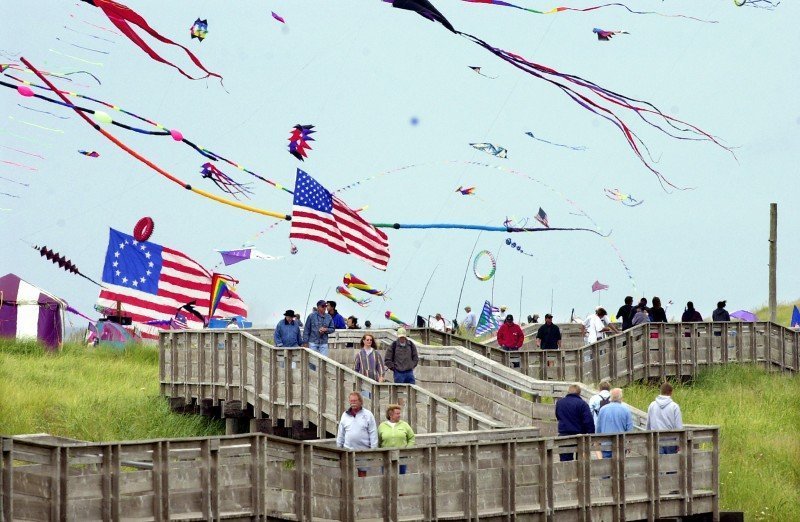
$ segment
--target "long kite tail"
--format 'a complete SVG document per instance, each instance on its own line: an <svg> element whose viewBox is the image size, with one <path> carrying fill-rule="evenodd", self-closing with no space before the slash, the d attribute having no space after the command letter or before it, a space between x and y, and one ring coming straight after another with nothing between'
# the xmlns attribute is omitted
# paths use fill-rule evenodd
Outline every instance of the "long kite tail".
<svg viewBox="0 0 800 522"><path fill-rule="evenodd" d="M681 14L666 14L653 11L640 11L632 9L626 5L621 3L609 3L583 8L563 7L562 6L544 10L540 10L524 7L499 0L463 0L470 3L478 3L503 6L526 11L537 14L555 14L568 11L579 12L588 12L608 7L621 7L629 12L633 14L646 15L655 15L665 17L690 19L696 21L706 23L719 23L715 20L707 20Z"/></svg>
<svg viewBox="0 0 800 522"><path fill-rule="evenodd" d="M605 234L593 229L583 228L549 227L504 227L497 226L443 223L420 224L381 223L371 223L371 225L377 228L408 229L446 229L475 230L491 232L521 233L524 232L544 232L567 231L580 231L589 232L602 237L608 237L611 233Z"/></svg>
<svg viewBox="0 0 800 522"><path fill-rule="evenodd" d="M200 60L187 48L161 35L151 27L143 17L128 7L112 0L82 0L85 2L100 8L117 28L134 43L150 56L154 60L175 68L185 77L194 80L206 78L212 76L222 79L219 74L207 70ZM134 24L162 43L179 47L184 50L194 64L207 74L196 78L188 74L175 64L163 58L150 47L139 35L135 33L130 24Z"/></svg>

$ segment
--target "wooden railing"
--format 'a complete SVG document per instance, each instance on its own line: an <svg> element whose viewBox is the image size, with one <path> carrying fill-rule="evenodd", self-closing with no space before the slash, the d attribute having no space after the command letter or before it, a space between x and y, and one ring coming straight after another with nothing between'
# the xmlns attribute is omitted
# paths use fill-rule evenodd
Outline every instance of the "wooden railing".
<svg viewBox="0 0 800 522"><path fill-rule="evenodd" d="M461 346L510 367L513 359L520 361L519 371L536 379L593 383L609 380L620 385L644 379L688 376L693 377L704 368L731 363L750 363L762 365L770 371L800 372L800 332L770 322L711 322L707 323L652 323L636 326L622 333L580 348L553 350L526 349L510 352L457 336L428 329L414 329L411 335L426 344L438 344L446 346Z"/></svg>
<svg viewBox="0 0 800 522"><path fill-rule="evenodd" d="M486 517L533 517L544 520L648 520L705 513L719 519L719 430L712 426L706 429L500 441L353 452L259 434L225 437L105 443L51 443L9 438L0 438L0 520L73 521L134 519L143 520L283 519L290 520L433 520L441 518L471 520ZM659 448L677 445L678 453L660 455ZM612 451L612 458L598 458L598 450ZM560 455L574 455L576 460L561 461Z"/></svg>
<svg viewBox="0 0 800 522"><path fill-rule="evenodd" d="M187 403L209 400L215 402L224 401L225 407L235 404L244 409L251 404L253 419L280 419L288 425L299 420L305 428L311 422L316 426L318 436L336 432L339 419L347 404L347 393L359 391L365 399L365 407L378 414L389 404L397 403L405 405L407 421L420 433L444 432L496 428L504 425L454 404L418 386L381 383L369 379L350 368L305 348L277 348L246 332L231 330L204 330L163 333L160 338L160 368L161 394L173 399L180 398Z"/></svg>

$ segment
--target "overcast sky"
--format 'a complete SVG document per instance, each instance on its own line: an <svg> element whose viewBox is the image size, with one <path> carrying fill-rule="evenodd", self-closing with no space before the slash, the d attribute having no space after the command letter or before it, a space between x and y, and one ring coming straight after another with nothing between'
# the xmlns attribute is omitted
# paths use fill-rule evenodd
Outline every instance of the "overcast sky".
<svg viewBox="0 0 800 522"><path fill-rule="evenodd" d="M334 289L347 271L390 293L363 309L340 297L340 312L381 324L386 309L411 322L427 281L435 270L419 313L454 315L465 270L469 266L461 304L479 308L487 298L519 315L521 283L523 316L553 310L558 318L587 314L599 301L590 289L595 279L610 286L599 300L614 311L626 294L675 300L669 315L679 315L688 299L706 316L725 297L729 310L754 308L766 302L769 202L779 205L778 299L800 297L800 273L792 263L800 254L794 228L800 221L796 178L800 155L799 2L784 2L774 11L735 7L730 0L632 2L630 6L720 21L712 25L679 18L632 15L618 8L543 16L512 9L447 0L435 3L456 27L539 63L589 79L612 90L657 104L662 110L704 128L734 148L738 160L714 144L673 140L624 115L645 141L665 178L694 190L666 192L631 152L617 128L579 107L556 88L518 70L439 25L380 1L172 2L129 2L159 32L189 47L225 80L188 81L171 68L153 61L125 38L91 26L111 27L100 10L81 2L31 0L1 3L0 50L8 56L23 55L41 68L57 72L90 70L103 85L80 73L59 86L116 104L183 133L189 139L291 188L299 166L331 189L404 166L419 165L380 176L340 194L351 207L370 206L362 215L373 222L502 224L506 217L532 218L541 205L554 227L595 227L579 211L584 211L611 240L584 232L518 234L513 238L531 257L506 247L507 234L444 230L389 230L392 257L386 273L312 242L296 241L299 252L291 256L288 222L264 231L276 221L205 200L168 182L114 146L67 110L1 90L0 159L37 168L34 172L0 162L0 177L31 184L28 188L0 178L0 190L20 197L0 196L0 216L0 273L12 272L67 299L79 310L90 311L99 289L43 260L27 244L46 245L64 254L90 277L101 277L109 226L130 233L137 219L151 215L156 225L152 241L183 251L211 269L220 260L214 249L235 249L248 242L281 260L244 262L224 270L237 278L255 324L275 323L285 308L304 309L312 282L311 300L336 297ZM114 127L110 131L172 173L208 191L217 189L198 174L205 158L166 137L143 136ZM252 205L290 213L292 197L221 163L219 168L241 182L253 182ZM316 125L312 152L302 165L285 151L290 128L297 123ZM476 246L496 253L495 280L483 283L473 276L470 252ZM604 197L603 188L617 188L645 202L631 209ZM508 159L494 158L467 145L486 141L508 148ZM208 19L208 36L202 43L190 39L188 28L197 17ZM597 41L593 27L628 30L607 43ZM153 41L154 49L190 69L187 58ZM552 141L588 148L580 152L534 141L525 131ZM504 170L465 165L469 160L516 170L541 183ZM521 5L547 9L559 3L519 0ZM460 185L477 187L476 197L455 193ZM99 151L99 159L78 155L78 149ZM480 66L491 79L474 74L467 66ZM286 19L286 27L269 16L273 10ZM629 278L616 252L620 252L635 280ZM46 131L23 122L63 131ZM136 121L113 113L123 123ZM18 104L62 117L34 112Z"/></svg>

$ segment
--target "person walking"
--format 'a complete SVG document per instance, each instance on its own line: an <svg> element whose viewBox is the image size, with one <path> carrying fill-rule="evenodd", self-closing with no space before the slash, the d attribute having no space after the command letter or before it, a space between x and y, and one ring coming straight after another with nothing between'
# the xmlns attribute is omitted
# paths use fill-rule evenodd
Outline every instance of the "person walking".
<svg viewBox="0 0 800 522"><path fill-rule="evenodd" d="M595 432L595 428L591 413L588 405L582 398L580 394L580 386L575 383L569 386L567 395L557 401L555 411L558 422L558 432L559 436L566 436L582 434L590 434ZM574 460L575 453L560 453L560 461L570 461Z"/></svg>
<svg viewBox="0 0 800 522"><path fill-rule="evenodd" d="M402 448L414 446L415 442L415 433L409 424L405 421L401 420L402 410L401 406L397 404L391 404L387 407L386 414L386 420L381 423L378 427L379 448ZM405 474L407 469L407 464L399 464L399 474Z"/></svg>
<svg viewBox="0 0 800 522"><path fill-rule="evenodd" d="M350 408L345 411L340 418L336 441L337 447L350 450L374 449L378 447L377 425L373 414L363 407L363 400L359 392L350 392L348 399ZM358 477L365 477L367 473L367 468L358 468Z"/></svg>
<svg viewBox="0 0 800 522"><path fill-rule="evenodd" d="M626 296L624 300L624 304L619 309L615 317L616 319L621 320L623 332L631 327L631 322L633 315L633 296Z"/></svg>
<svg viewBox="0 0 800 522"><path fill-rule="evenodd" d="M474 335L474 331L477 325L477 319L470 306L467 306L463 309L466 313L465 317L462 323L462 327L466 335Z"/></svg>
<svg viewBox="0 0 800 522"><path fill-rule="evenodd" d="M299 347L302 343L302 337L299 325L296 324L295 318L295 314L293 310L286 310L284 317L276 326L274 333L275 347Z"/></svg>
<svg viewBox="0 0 800 522"><path fill-rule="evenodd" d="M553 323L553 316L549 313L545 315L545 323L539 327L536 337L536 347L545 350L553 350L561 348L562 338L560 329L557 325Z"/></svg>
<svg viewBox="0 0 800 522"><path fill-rule="evenodd" d="M497 336L498 345L503 349L509 351L518 351L524 342L524 334L520 326L514 323L513 315L508 314L498 331Z"/></svg>
<svg viewBox="0 0 800 522"><path fill-rule="evenodd" d="M401 327L396 330L397 338L390 346L386 352L384 360L386 367L393 371L393 378L395 383L415 384L414 368L418 365L419 359L417 349L415 345L407 336L407 332L405 328Z"/></svg>
<svg viewBox="0 0 800 522"><path fill-rule="evenodd" d="M682 315L681 320L683 322L702 322L703 320L702 315L695 309L692 301L688 301L685 310Z"/></svg>
<svg viewBox="0 0 800 522"><path fill-rule="evenodd" d="M673 387L668 382L664 382L660 388L660 394L656 398L649 406L647 416L646 429L655 431L666 430L678 430L683 428L681 409L677 403L672 400ZM668 445L659 447L659 454L673 454L678 452L678 446ZM670 438L665 440L671 441L678 439Z"/></svg>
<svg viewBox="0 0 800 522"><path fill-rule="evenodd" d="M335 331L332 317L326 312L327 302L324 300L319 300L316 304L316 308L307 318L305 325L303 337L303 345L327 357L328 353L328 336Z"/></svg>
<svg viewBox="0 0 800 522"><path fill-rule="evenodd" d="M610 403L610 396L611 384L607 381L601 381L599 388L599 392L591 397L588 403L592 415L593 421L596 426L599 412L602 408Z"/></svg>
<svg viewBox="0 0 800 522"><path fill-rule="evenodd" d="M355 357L354 368L355 371L373 380L380 382L384 382L384 375L386 371L386 366L380 354L375 347L375 340L372 334L366 334L362 336L360 343L360 349Z"/></svg>
<svg viewBox="0 0 800 522"><path fill-rule="evenodd" d="M596 423L596 433L621 433L633 431L633 417L629 408L622 403L623 391L621 388L615 388L610 391L610 402L600 410ZM602 456L607 459L612 457L612 451L609 449L602 449ZM611 442L603 442L600 447L606 448L610 447Z"/></svg>
<svg viewBox="0 0 800 522"><path fill-rule="evenodd" d="M650 322L660 323L664 323L668 322L665 309L662 307L660 298L656 296L652 300L652 306L649 311L650 315Z"/></svg>
<svg viewBox="0 0 800 522"><path fill-rule="evenodd" d="M719 322L730 322L730 314L725 310L726 302L724 300L717 303L717 307L712 313L712 321Z"/></svg>

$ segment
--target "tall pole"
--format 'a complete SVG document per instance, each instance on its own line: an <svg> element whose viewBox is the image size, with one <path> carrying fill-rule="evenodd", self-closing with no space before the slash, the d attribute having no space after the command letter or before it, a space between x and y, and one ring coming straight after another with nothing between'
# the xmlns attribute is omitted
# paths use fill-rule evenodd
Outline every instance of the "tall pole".
<svg viewBox="0 0 800 522"><path fill-rule="evenodd" d="M524 280L524 276L521 276L520 292L519 311L520 309L519 315L519 319L518 323L521 323L524 316L523 313L522 303L523 295Z"/></svg>
<svg viewBox="0 0 800 522"><path fill-rule="evenodd" d="M776 279L777 249L777 203L770 203L770 224L769 247L769 299L770 321L776 322L777 305L776 288L777 284Z"/></svg>

